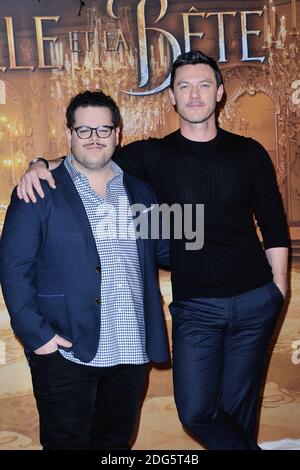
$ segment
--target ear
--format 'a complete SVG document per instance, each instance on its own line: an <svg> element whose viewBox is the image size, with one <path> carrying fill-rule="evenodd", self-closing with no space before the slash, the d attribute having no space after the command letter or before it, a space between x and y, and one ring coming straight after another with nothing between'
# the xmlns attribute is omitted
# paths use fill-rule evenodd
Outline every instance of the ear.
<svg viewBox="0 0 300 470"><path fill-rule="evenodd" d="M116 147L119 143L120 129L118 126L115 130L116 142Z"/></svg>
<svg viewBox="0 0 300 470"><path fill-rule="evenodd" d="M224 93L224 87L222 83L218 88L217 91L217 102L220 102Z"/></svg>
<svg viewBox="0 0 300 470"><path fill-rule="evenodd" d="M173 106L177 105L176 104L176 101L174 93L172 89L170 88L168 89L169 97L169 98Z"/></svg>
<svg viewBox="0 0 300 470"><path fill-rule="evenodd" d="M72 133L70 129L68 127L65 132L66 132L66 136L68 144L68 145L71 149L71 139Z"/></svg>

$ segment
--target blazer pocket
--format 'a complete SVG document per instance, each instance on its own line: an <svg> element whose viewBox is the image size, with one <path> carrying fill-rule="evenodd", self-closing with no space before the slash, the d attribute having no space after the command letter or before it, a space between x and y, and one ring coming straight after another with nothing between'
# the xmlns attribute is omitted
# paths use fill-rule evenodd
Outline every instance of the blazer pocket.
<svg viewBox="0 0 300 470"><path fill-rule="evenodd" d="M65 296L62 294L38 294L37 299L41 315L48 320L55 332L60 335L69 340L71 330L66 310L65 300Z"/></svg>

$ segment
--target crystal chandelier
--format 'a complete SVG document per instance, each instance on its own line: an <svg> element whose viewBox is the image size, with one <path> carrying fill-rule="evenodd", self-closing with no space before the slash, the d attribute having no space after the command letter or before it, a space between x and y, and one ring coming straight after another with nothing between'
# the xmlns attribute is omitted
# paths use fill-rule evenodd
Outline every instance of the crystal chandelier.
<svg viewBox="0 0 300 470"><path fill-rule="evenodd" d="M129 8L122 8L122 30L126 30L129 38L128 43L122 40L120 24L116 23L103 22L96 8L88 8L87 13L88 30L91 34L86 34L86 52L84 58L80 60L78 42L78 33L70 33L70 53L64 53L64 46L62 42L50 43L51 64L56 65L63 64L62 69L52 69L51 81L51 98L55 107L54 115L63 115L71 97L84 90L95 90L100 89L114 98L120 109L123 120L123 144L141 138L145 138L156 133L160 127L165 125L166 116L172 108L166 92L155 95L140 97L128 95L124 91L130 91L138 88L137 65L137 51L134 46ZM150 61L153 74L157 80L165 75L170 65L169 48L164 46L163 38L159 36L157 59L152 45ZM109 48L108 42L118 44L115 52Z"/></svg>

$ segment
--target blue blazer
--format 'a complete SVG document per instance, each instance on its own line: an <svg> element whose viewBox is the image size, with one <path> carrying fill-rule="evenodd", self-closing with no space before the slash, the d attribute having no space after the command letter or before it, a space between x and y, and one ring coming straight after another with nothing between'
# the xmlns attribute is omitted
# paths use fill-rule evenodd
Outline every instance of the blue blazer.
<svg viewBox="0 0 300 470"><path fill-rule="evenodd" d="M85 362L91 361L95 356L99 342L101 316L97 298L101 298L101 276L99 268L101 264L89 222L81 199L64 165L60 165L53 173L56 183L56 189L52 191L47 184L43 182L44 198L38 198L37 202L27 204L17 198L16 189L12 193L11 202L6 215L0 246L0 278L4 297L11 319L12 328L24 345L26 352L34 350L47 343L56 333L74 343L72 349L77 358ZM168 241L137 238L137 246L144 287L144 317L146 333L146 348L149 359L155 362L169 361L168 343L159 289L157 283L157 275L156 262L168 265ZM150 185L124 172L124 185L128 195L130 204L141 203L148 207L157 202Z"/></svg>

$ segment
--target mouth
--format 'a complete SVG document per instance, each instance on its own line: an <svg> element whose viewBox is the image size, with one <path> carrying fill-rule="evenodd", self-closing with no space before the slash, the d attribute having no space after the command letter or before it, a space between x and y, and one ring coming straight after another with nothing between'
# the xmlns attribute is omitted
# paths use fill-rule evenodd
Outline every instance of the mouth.
<svg viewBox="0 0 300 470"><path fill-rule="evenodd" d="M187 103L186 107L187 106L189 108L201 108L205 106L205 104L201 102L190 102L192 103Z"/></svg>
<svg viewBox="0 0 300 470"><path fill-rule="evenodd" d="M106 147L106 145L100 144L87 144L89 145L85 145L84 148L90 150L98 150Z"/></svg>

